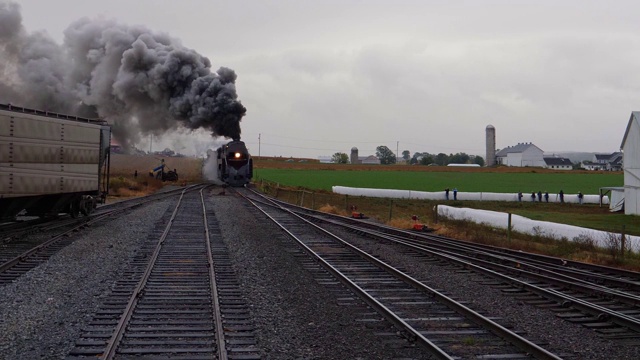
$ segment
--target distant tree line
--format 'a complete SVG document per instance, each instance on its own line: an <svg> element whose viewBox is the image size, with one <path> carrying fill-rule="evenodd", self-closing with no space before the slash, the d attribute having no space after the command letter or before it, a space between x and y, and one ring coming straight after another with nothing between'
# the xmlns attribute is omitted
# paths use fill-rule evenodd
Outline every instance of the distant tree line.
<svg viewBox="0 0 640 360"><path fill-rule="evenodd" d="M408 155L409 152L405 150L403 154L407 153L405 160L408 164L425 165L434 165L445 166L449 164L477 164L481 166L485 166L485 161L483 157L474 155L470 155L463 152L448 155L444 153L432 154L425 152L416 152L409 160Z"/></svg>
<svg viewBox="0 0 640 360"><path fill-rule="evenodd" d="M402 151L402 159L405 163L414 165L434 165L445 166L449 164L477 164L481 166L485 166L485 160L481 156L469 155L465 153L447 154L441 153L435 154L431 154L427 152L415 152L412 157L409 150ZM399 161L394 152L386 146L378 146L376 149L376 156L382 165L395 164ZM345 164L349 162L347 153L338 152L332 155L332 162Z"/></svg>
<svg viewBox="0 0 640 360"><path fill-rule="evenodd" d="M331 162L341 164L346 164L349 162L349 158L347 154L345 153L340 152L336 152L332 157Z"/></svg>

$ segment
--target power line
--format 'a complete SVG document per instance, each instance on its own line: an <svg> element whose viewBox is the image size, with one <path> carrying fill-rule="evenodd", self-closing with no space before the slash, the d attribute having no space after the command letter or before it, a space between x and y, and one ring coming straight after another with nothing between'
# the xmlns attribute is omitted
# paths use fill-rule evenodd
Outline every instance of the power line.
<svg viewBox="0 0 640 360"><path fill-rule="evenodd" d="M261 134L276 138L281 138L285 139L296 140L307 142L315 142L334 143L357 144L386 143L390 143L394 141L363 141L345 140L343 141L339 140L315 139L301 138L285 136L275 134L261 133Z"/></svg>
<svg viewBox="0 0 640 360"><path fill-rule="evenodd" d="M268 136L270 138L276 138L300 141L307 143L312 142L330 144L349 144L350 146L356 146L360 144L375 144L382 146L392 147L394 142L396 143L396 153L399 152L399 143L403 143L403 150L408 150L409 147L415 148L411 152L427 152L431 153L450 152L465 152L481 154L486 150L483 148L473 149L469 148L435 145L429 139L422 143L411 141L398 140L388 141L352 141L330 140L323 140L302 138L278 135L276 134L260 133L258 142L244 141L248 145L255 145L259 146L264 145L273 147L304 150L329 152L333 153L338 152L345 152L344 148L337 148L331 145L328 147L286 145L282 143L263 142L262 135ZM359 149L360 151L374 153L377 151L377 145L374 149ZM428 148L436 148L440 150L436 151Z"/></svg>

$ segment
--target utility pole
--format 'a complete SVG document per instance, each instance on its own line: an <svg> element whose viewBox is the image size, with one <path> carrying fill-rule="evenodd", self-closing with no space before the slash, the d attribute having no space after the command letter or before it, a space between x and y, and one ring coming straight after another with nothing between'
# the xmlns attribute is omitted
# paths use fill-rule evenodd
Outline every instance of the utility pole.
<svg viewBox="0 0 640 360"><path fill-rule="evenodd" d="M259 133L259 139L258 137L259 143L259 152L258 159L260 159L261 149L261 133Z"/></svg>
<svg viewBox="0 0 640 360"><path fill-rule="evenodd" d="M153 138L153 134L151 134L150 137L150 148L149 152L151 155L152 151L152 146Z"/></svg>
<svg viewBox="0 0 640 360"><path fill-rule="evenodd" d="M396 157L396 164L398 164L399 154L399 141L397 141Z"/></svg>

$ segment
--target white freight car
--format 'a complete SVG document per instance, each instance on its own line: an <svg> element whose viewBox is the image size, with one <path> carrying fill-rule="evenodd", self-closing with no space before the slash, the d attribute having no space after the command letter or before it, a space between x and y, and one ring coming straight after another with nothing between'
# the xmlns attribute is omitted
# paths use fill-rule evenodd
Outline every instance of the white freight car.
<svg viewBox="0 0 640 360"><path fill-rule="evenodd" d="M0 218L11 218L24 211L25 215L46 216L68 213L76 217L80 212L87 214L94 209L98 202L103 202L108 192L110 127L105 121L78 117L0 104Z"/></svg>

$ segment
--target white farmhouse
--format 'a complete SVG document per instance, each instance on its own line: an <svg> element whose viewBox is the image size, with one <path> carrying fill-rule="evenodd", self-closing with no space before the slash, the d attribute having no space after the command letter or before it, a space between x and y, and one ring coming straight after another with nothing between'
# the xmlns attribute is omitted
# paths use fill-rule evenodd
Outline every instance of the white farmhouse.
<svg viewBox="0 0 640 360"><path fill-rule="evenodd" d="M621 148L623 152L624 188L624 202L625 214L640 215L640 112L632 112L621 144Z"/></svg>
<svg viewBox="0 0 640 360"><path fill-rule="evenodd" d="M545 167L546 165L543 156L543 151L532 143L519 143L519 144L505 148L496 153L496 163L508 166L521 167Z"/></svg>

